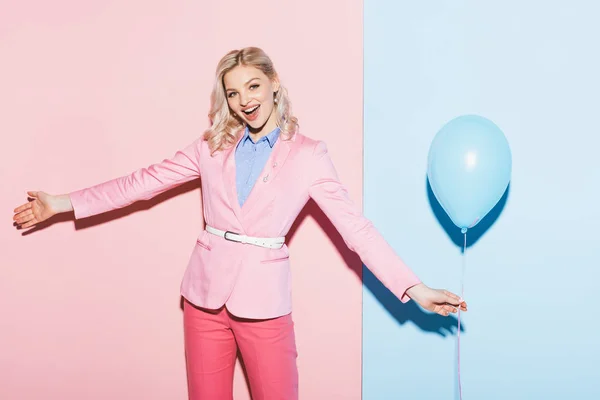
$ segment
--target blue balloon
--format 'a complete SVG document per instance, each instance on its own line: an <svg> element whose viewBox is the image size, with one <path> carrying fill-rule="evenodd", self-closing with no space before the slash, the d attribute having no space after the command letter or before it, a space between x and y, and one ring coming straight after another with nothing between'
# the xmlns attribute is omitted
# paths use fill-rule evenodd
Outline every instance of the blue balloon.
<svg viewBox="0 0 600 400"><path fill-rule="evenodd" d="M512 157L508 142L502 131L491 120L475 115L466 115L455 118L442 127L435 137L431 144L428 157L428 169L427 174L432 191L442 207L455 225L461 229L463 233L481 221L493 208L502 197L511 179Z"/></svg>

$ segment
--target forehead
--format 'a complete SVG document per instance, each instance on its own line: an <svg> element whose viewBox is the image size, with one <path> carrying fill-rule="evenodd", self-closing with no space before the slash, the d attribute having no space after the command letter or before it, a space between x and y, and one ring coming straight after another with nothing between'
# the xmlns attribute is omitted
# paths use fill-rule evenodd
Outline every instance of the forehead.
<svg viewBox="0 0 600 400"><path fill-rule="evenodd" d="M266 79L266 75L259 69L255 67L251 66L240 66L235 67L224 75L224 78L223 78L226 89L233 89L241 87L247 82L253 78Z"/></svg>

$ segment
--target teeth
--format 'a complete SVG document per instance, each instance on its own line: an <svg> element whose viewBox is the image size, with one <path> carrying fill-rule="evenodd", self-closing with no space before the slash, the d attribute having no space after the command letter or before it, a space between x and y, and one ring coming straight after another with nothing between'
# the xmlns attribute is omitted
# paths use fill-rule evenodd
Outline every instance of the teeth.
<svg viewBox="0 0 600 400"><path fill-rule="evenodd" d="M258 109L258 105L250 109L244 110L245 113L249 114L255 110L257 107Z"/></svg>

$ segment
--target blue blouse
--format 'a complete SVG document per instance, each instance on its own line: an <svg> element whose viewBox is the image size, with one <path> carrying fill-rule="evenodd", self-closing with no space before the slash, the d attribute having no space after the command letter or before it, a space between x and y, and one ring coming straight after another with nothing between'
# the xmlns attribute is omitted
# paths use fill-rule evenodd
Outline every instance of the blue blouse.
<svg viewBox="0 0 600 400"><path fill-rule="evenodd" d="M238 200L241 207L248 197L257 179L263 170L265 165L280 134L280 128L278 127L265 136L260 139L255 143L249 135L249 130L246 126L243 137L237 146L235 154L236 170L236 185Z"/></svg>

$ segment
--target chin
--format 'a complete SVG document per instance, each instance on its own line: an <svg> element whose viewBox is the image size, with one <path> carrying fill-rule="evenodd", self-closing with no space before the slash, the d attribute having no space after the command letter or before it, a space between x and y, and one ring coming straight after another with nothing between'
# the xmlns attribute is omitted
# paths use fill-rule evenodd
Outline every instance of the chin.
<svg viewBox="0 0 600 400"><path fill-rule="evenodd" d="M256 130L262 128L267 122L267 120L261 121L256 120L254 121L245 121L249 128Z"/></svg>
<svg viewBox="0 0 600 400"><path fill-rule="evenodd" d="M259 122L255 121L245 121L247 126L250 128L255 129L257 129L261 127L263 125Z"/></svg>

